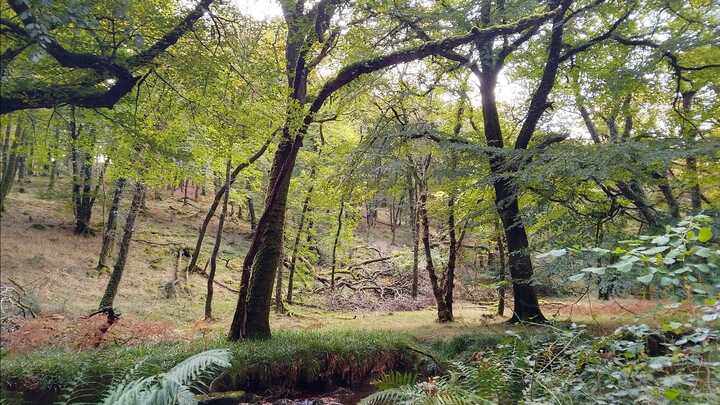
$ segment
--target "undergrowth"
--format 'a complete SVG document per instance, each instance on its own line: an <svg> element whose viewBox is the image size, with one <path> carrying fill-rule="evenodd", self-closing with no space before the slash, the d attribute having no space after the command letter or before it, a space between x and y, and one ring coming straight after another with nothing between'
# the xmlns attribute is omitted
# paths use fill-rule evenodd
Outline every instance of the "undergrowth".
<svg viewBox="0 0 720 405"><path fill-rule="evenodd" d="M215 389L263 389L273 385L293 387L322 382L341 385L357 384L396 368L400 368L412 363L409 350L410 340L407 336L395 333L338 331L328 332L285 332L277 332L270 340L243 341L230 343L221 338L209 342L198 341L150 344L128 347L117 345L89 351L73 352L66 349L52 348L25 354L4 355L1 366L3 396L11 400L14 393L23 392L25 396L49 402L57 397L58 393L82 376L83 384L89 386L107 383L131 370L136 377L145 377L155 375L171 368L192 355L211 349L228 349L231 354L231 366L215 383Z"/></svg>

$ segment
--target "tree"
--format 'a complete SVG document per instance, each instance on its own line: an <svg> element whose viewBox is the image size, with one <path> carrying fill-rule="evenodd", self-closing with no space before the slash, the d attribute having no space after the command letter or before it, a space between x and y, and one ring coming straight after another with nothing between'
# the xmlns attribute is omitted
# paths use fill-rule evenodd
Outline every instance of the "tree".
<svg viewBox="0 0 720 405"><path fill-rule="evenodd" d="M105 291L99 305L99 309L113 308L114 302L124 271L134 230L135 220L141 205L144 191L144 185L138 181L135 185L132 201L126 216L123 235L117 257Z"/></svg>
<svg viewBox="0 0 720 405"><path fill-rule="evenodd" d="M50 74L47 78L29 83L22 81L3 86L3 92L0 98L0 113L4 114L18 110L56 107L60 105L68 105L91 108L112 107L146 77L147 73L139 73L167 49L175 44L206 13L213 0L200 0L193 9L149 47L145 47L142 33L135 30L132 17L147 19L153 30L165 30L168 23L165 18L152 18L161 15L160 10L150 7L144 10L140 7L132 10L136 15L132 16L120 4L117 9L106 8L101 4L96 5L97 15L84 9L73 10L77 5L60 4L68 9L58 15L51 2L41 5L35 5L23 0L8 0L8 4L15 15L0 19L3 36L11 43L1 56L3 77L12 78L13 71L35 70L39 66L25 65L34 58L51 57L42 59L42 66L54 71L62 71L63 75ZM88 38L86 33L72 32L70 21L75 19L75 15L81 15L86 19L75 21L82 27L102 26L113 34L108 38L93 37ZM91 46L90 51L75 51L71 40L66 46L57 39L68 35L75 40ZM57 81L61 77L72 77L70 81ZM30 52L38 52L26 58L20 56ZM23 66L16 67L16 62Z"/></svg>
<svg viewBox="0 0 720 405"><path fill-rule="evenodd" d="M397 65L444 53L456 47L476 41L480 42L491 41L499 35L515 33L536 25L556 15L558 11L554 10L520 19L514 23L480 29L475 27L468 33L412 46L382 55L365 58L342 67L333 78L325 82L309 104L307 95L309 74L327 55L341 35L339 30L328 30L333 17L341 8L333 1L325 0L317 3L307 10L303 1L281 3L287 28L285 52L286 71L289 94L283 137L273 160L264 212L260 219L249 250L244 260L240 292L236 309L228 336L231 341L241 337L266 338L270 336L269 313L272 287L282 248L287 195L293 168L305 135L326 101L340 89L364 75L375 72ZM310 52L314 44L319 44L322 48L313 56Z"/></svg>

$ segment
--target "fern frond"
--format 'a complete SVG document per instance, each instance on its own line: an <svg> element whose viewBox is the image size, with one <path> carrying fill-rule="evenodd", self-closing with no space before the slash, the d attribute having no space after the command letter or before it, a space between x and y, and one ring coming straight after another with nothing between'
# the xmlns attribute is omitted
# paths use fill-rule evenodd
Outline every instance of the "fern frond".
<svg viewBox="0 0 720 405"><path fill-rule="evenodd" d="M166 378L170 379L184 385L196 380L206 372L214 369L230 367L231 354L229 350L223 349L215 349L202 352L192 356L186 359L162 375Z"/></svg>
<svg viewBox="0 0 720 405"><path fill-rule="evenodd" d="M373 383L379 390L386 390L403 386L408 385L414 385L417 381L417 374L414 373L393 371L383 375Z"/></svg>

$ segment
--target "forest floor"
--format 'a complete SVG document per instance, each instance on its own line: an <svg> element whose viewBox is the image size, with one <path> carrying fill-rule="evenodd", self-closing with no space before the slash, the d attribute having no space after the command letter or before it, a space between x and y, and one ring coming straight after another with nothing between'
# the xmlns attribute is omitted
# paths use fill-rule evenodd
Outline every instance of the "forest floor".
<svg viewBox="0 0 720 405"><path fill-rule="evenodd" d="M72 208L66 195L45 193L46 178L34 177L23 193L13 192L9 195L0 229L0 284L24 291L25 298L34 308L38 318L19 321L2 335L3 346L10 351L25 352L51 345L66 344L80 348L93 346L94 333L102 319L84 317L96 310L108 279L108 274L100 274L95 270L104 214L102 194L98 199L92 221L96 234L86 237L73 234ZM226 333L236 302L236 294L217 286L212 309L217 321L210 323L202 321L206 279L191 273L188 282L189 293L168 299L163 296L162 286L169 279L175 265L177 246L194 246L197 228L204 216L210 195L183 205L182 194L164 195L162 200L154 200L152 191L147 197L147 208L139 218L124 275L115 304L122 314L122 319L104 339L130 344L134 342L205 338ZM326 310L311 299L302 304L287 306L284 314L272 314L271 324L274 330L385 330L403 332L421 339L439 338L503 327L505 318L496 316L494 305L458 301L455 307L456 322L442 325L435 322L434 306L412 311L361 311L339 312ZM553 298L543 301L543 311L554 319L588 323L600 333L612 331L617 325L641 315L652 321L657 302L632 299L623 299L601 302L587 298L582 300ZM248 245L249 225L234 217L226 227L217 280L232 288L239 285L239 268ZM388 235L373 235L377 248L389 250ZM204 246L205 252L210 250L216 225L212 221ZM105 190L108 198L112 190Z"/></svg>

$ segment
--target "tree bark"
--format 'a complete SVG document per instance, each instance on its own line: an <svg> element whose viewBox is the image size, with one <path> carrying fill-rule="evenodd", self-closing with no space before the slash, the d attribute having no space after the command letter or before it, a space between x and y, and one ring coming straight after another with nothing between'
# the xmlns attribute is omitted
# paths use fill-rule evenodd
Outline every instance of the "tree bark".
<svg viewBox="0 0 720 405"><path fill-rule="evenodd" d="M104 294L100 302L99 309L109 308L113 307L114 301L124 270L134 229L135 220L141 204L144 187L142 183L138 181L135 186L132 202L126 217L123 236L118 254Z"/></svg>
<svg viewBox="0 0 720 405"><path fill-rule="evenodd" d="M292 171L304 133L296 135L295 142L290 139L289 128L283 128L284 139L277 148L270 176L270 185L266 201L266 207L257 225L250 248L243 264L240 292L238 302L228 338L233 341L243 337L250 338L270 338L269 317L273 283L282 250L283 232L288 191Z"/></svg>
<svg viewBox="0 0 720 405"><path fill-rule="evenodd" d="M334 289L335 283L336 257L337 248L342 227L345 204L345 194L341 198L340 205L337 218L337 227L335 235L332 249L331 260L331 289Z"/></svg>
<svg viewBox="0 0 720 405"><path fill-rule="evenodd" d="M106 262L107 258L112 252L115 242L116 231L119 206L126 180L123 178L118 178L115 183L111 205L103 234L103 239L98 261L97 270L100 271L107 267Z"/></svg>
<svg viewBox="0 0 720 405"><path fill-rule="evenodd" d="M225 219L227 213L228 201L230 192L231 180L231 160L227 159L226 170L223 198L223 205L219 219L215 242L210 260L210 273L208 274L206 299L205 306L205 319L208 320L212 319L213 284L217 266L217 258L222 242L222 235Z"/></svg>
<svg viewBox="0 0 720 405"><path fill-rule="evenodd" d="M452 308L447 306L445 290L438 279L434 266L432 255L432 250L430 241L429 222L427 211L427 195L428 193L426 181L426 169L424 169L418 182L419 188L419 199L418 208L423 230L422 239L426 263L426 268L437 307L438 321L442 323L453 321L452 312Z"/></svg>
<svg viewBox="0 0 720 405"><path fill-rule="evenodd" d="M498 293L498 300L497 315L502 316L504 315L505 303L505 295L506 289L504 284L506 279L506 266L505 249L503 240L503 236L498 223L498 219L495 222L495 227L496 245L498 253L498 262L499 266L498 277L499 284L497 289Z"/></svg>
<svg viewBox="0 0 720 405"><path fill-rule="evenodd" d="M686 165L690 179L691 213L699 213L702 209L702 196L698 178L697 156L688 156L686 159ZM686 115L690 115L692 111L692 108L696 91L687 91L682 93L682 101L683 113ZM690 142L694 141L696 134L693 126L688 122L683 122L683 136ZM684 119L689 120L689 118L685 118Z"/></svg>
<svg viewBox="0 0 720 405"><path fill-rule="evenodd" d="M418 294L418 284L419 244L419 225L418 216L417 187L415 183L411 172L412 168L409 168L409 172L407 176L408 190L410 209L410 223L412 230L413 256L412 273L411 295L413 299L416 299Z"/></svg>
<svg viewBox="0 0 720 405"><path fill-rule="evenodd" d="M253 200L251 187L249 181L246 183L247 195L246 199L248 208L248 215L250 223L251 231L255 232L256 226L256 214Z"/></svg>
<svg viewBox="0 0 720 405"><path fill-rule="evenodd" d="M6 198L12 188L16 178L18 162L23 151L21 151L24 143L25 130L20 119L19 118L16 122L14 139L12 140L2 173L2 179L0 179L0 213L4 211Z"/></svg>
<svg viewBox="0 0 720 405"><path fill-rule="evenodd" d="M293 301L293 287L296 264L301 237L306 215L310 205L310 200L314 186L314 182L308 189L305 199L303 202L302 209L300 215L298 226L294 240L289 268L287 294L286 301L291 305ZM314 178L314 170L312 170L311 178Z"/></svg>

